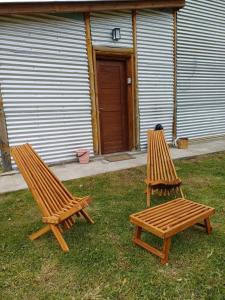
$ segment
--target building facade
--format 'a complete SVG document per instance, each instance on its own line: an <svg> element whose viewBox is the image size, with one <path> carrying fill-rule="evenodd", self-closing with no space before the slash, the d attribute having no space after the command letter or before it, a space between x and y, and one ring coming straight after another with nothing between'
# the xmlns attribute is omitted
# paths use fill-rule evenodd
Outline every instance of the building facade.
<svg viewBox="0 0 225 300"><path fill-rule="evenodd" d="M188 0L185 7L176 14L178 7L165 7L158 9L145 8L139 9L123 9L86 12L75 12L2 14L0 18L0 80L8 142L12 146L29 142L48 163L57 163L75 160L75 149L84 148L89 149L93 155L112 153L136 149L145 150L147 143L147 130L159 123L163 124L168 142L177 137L199 138L225 134L225 92L224 88L225 68L224 46L225 42L224 30L222 26L225 6L221 1L210 1L220 3L220 10L216 10L216 5L203 0L198 1ZM120 29L120 39L112 39L112 29ZM209 27L208 16L212 22Z"/></svg>

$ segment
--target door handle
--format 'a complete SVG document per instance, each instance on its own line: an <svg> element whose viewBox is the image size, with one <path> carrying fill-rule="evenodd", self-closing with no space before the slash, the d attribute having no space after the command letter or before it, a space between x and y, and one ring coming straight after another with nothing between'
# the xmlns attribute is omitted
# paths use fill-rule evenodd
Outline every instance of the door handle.
<svg viewBox="0 0 225 300"><path fill-rule="evenodd" d="M98 109L101 111L103 111L103 108L101 107Z"/></svg>

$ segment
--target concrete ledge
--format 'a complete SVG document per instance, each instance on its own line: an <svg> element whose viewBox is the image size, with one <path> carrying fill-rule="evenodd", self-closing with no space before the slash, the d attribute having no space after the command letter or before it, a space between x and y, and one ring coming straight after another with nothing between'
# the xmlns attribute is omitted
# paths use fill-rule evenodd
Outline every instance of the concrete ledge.
<svg viewBox="0 0 225 300"><path fill-rule="evenodd" d="M146 164L146 153L139 153L141 154L134 153L135 159L133 159L115 162L109 162L105 160L97 160L93 161L86 165L81 165L78 163L73 163L55 166L51 168L58 178L63 181L85 177L125 169L141 166ZM218 152L225 151L225 139L221 140L216 140L198 143L191 144L187 150L183 150L172 148L171 149L172 158L175 159L185 158L212 153ZM22 176L17 172L13 171L0 177L0 193L3 193L21 190L27 188L27 186Z"/></svg>

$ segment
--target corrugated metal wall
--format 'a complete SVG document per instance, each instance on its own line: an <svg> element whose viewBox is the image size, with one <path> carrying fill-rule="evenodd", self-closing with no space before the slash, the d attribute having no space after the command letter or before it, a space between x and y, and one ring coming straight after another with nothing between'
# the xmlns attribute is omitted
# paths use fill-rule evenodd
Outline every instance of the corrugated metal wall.
<svg viewBox="0 0 225 300"><path fill-rule="evenodd" d="M84 21L83 16L70 14L66 17L62 17L50 15L21 16L0 16L0 80L3 96L8 130L9 142L11 146L28 142L34 146L48 163L60 162L74 159L74 149L86 147L92 151L92 139L91 106L89 92L89 83Z"/></svg>
<svg viewBox="0 0 225 300"><path fill-rule="evenodd" d="M137 51L138 73L138 92L140 116L140 141L141 149L146 149L147 143L147 130L154 127L157 123L161 123L164 127L168 141L172 139L173 104L173 76L174 72L173 57L173 16L171 12L167 12L146 10L137 11Z"/></svg>
<svg viewBox="0 0 225 300"><path fill-rule="evenodd" d="M177 35L178 50L177 57L177 97L178 107L177 116L178 118L177 122L178 136L186 136L190 138L203 137L225 134L225 0L215 0L211 1L205 0L186 0L186 7L178 12Z"/></svg>
<svg viewBox="0 0 225 300"><path fill-rule="evenodd" d="M111 12L91 13L91 27L92 41L93 45L97 46L120 47L133 48L132 20L132 15L130 11L121 11L117 12ZM121 31L121 39L118 41L112 41L112 28L119 27Z"/></svg>

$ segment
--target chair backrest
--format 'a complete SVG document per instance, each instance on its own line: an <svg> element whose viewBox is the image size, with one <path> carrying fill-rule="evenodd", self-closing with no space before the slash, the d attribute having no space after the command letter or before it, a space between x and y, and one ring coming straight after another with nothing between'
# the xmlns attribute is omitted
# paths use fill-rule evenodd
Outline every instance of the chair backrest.
<svg viewBox="0 0 225 300"><path fill-rule="evenodd" d="M178 178L170 153L168 145L165 139L164 132L163 130L148 130L148 142L147 165L147 179L151 181L166 181L170 182L178 179Z"/></svg>
<svg viewBox="0 0 225 300"><path fill-rule="evenodd" d="M24 144L24 145L12 147L11 150L11 154L15 161L29 188L36 200L44 216L50 216L58 212L62 211L69 202L75 199L60 181L52 172L49 168L35 151L30 144Z"/></svg>

